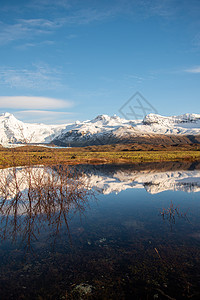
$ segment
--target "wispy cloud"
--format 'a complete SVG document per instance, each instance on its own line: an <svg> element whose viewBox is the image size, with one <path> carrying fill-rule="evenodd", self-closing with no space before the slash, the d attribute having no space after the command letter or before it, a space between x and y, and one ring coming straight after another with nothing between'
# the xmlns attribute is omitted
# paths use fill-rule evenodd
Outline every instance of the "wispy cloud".
<svg viewBox="0 0 200 300"><path fill-rule="evenodd" d="M175 3L171 0L161 0L163 1L157 0L153 0L155 1L144 1L144 4L148 10L150 15L155 15L163 17L168 17L174 15L176 12L176 6L172 4Z"/></svg>
<svg viewBox="0 0 200 300"><path fill-rule="evenodd" d="M0 99L0 107L3 108L19 109L38 110L44 109L47 110L55 109L68 108L73 106L73 102L69 100L65 100L53 98L41 97L21 96L1 96Z"/></svg>
<svg viewBox="0 0 200 300"><path fill-rule="evenodd" d="M100 10L93 8L95 9L90 8L86 9L81 9L74 12L69 16L65 19L66 24L80 25L87 24L97 21L101 21L107 19L116 15L118 11L118 10L117 6L116 8L112 8L107 10Z"/></svg>
<svg viewBox="0 0 200 300"><path fill-rule="evenodd" d="M78 116L77 115L77 114L69 112L58 111L40 110L21 110L19 111L15 111L14 114L17 118L24 121L25 122L32 123L36 123L55 124L67 124L73 122L74 122L74 117Z"/></svg>
<svg viewBox="0 0 200 300"><path fill-rule="evenodd" d="M127 74L129 75L125 75L125 80L128 81L132 82L133 84L133 82L139 84L140 84L145 80L144 76L139 75L135 74Z"/></svg>
<svg viewBox="0 0 200 300"><path fill-rule="evenodd" d="M119 14L122 8L121 5L121 1L116 1L116 5L110 4L102 5L90 3L86 3L82 1L72 1L60 0L56 1L50 0L38 0L32 1L32 0L20 5L20 8L14 5L7 5L7 12L11 10L14 17L7 22L5 19L0 22L0 44L3 45L16 41L25 39L31 42L36 36L47 35L54 33L59 29L65 26L69 27L73 25L74 26L85 25L97 21L101 21L115 16ZM30 15L35 16L32 18L21 18L21 16ZM0 10L5 9L6 7L2 6ZM14 14L14 10L16 7L15 16Z"/></svg>
<svg viewBox="0 0 200 300"><path fill-rule="evenodd" d="M52 0L31 0L33 1L29 2L25 5L28 5L26 6L32 9L35 8L33 9L41 10L54 9L54 10L58 8L67 9L69 9L71 6L72 1L68 0L56 0L58 1Z"/></svg>
<svg viewBox="0 0 200 300"><path fill-rule="evenodd" d="M64 87L63 86L61 81L62 73L58 68L50 68L48 65L40 63L42 64L35 64L30 67L21 69L17 69L12 67L0 67L0 85L4 85L11 88L21 88L30 89L47 90L51 90Z"/></svg>
<svg viewBox="0 0 200 300"><path fill-rule="evenodd" d="M12 42L24 40L29 41L35 40L35 38L45 35L49 35L55 33L59 29L64 26L68 26L73 25L77 26L80 25L88 24L95 21L100 21L105 19L109 17L113 14L113 10L109 11L101 11L89 9L81 10L75 12L64 18L57 18L52 20L46 19L21 19L17 20L12 24L8 24L4 22L0 22L0 45L5 45ZM68 38L74 38L74 35L68 35Z"/></svg>
<svg viewBox="0 0 200 300"><path fill-rule="evenodd" d="M57 115L55 116L64 115L71 115L75 113L67 112L54 111L46 110L23 110L21 111L17 111L16 114L37 114L44 115L53 116Z"/></svg>
<svg viewBox="0 0 200 300"><path fill-rule="evenodd" d="M135 15L135 10L140 16L149 17L153 15L158 15L162 17L171 16L169 15L175 14L176 9L171 0L167 0L159 1L161 0L149 1L145 0L125 1L119 0L114 3L101 6L89 5L83 5L81 1L77 6L71 1L47 1L45 0L41 1L28 2L28 4L23 7L24 13L28 10L37 8L34 13L35 18L26 19L24 18L15 18L12 24L7 23L0 21L0 43L1 45L10 43L14 41L26 39L26 41L32 41L35 37L52 34L61 28L65 26L65 27L85 25L95 22L100 22L120 15L121 14L131 14ZM57 12L48 14L48 19L46 16L46 8L51 8L53 12L55 8L59 8Z"/></svg>
<svg viewBox="0 0 200 300"><path fill-rule="evenodd" d="M136 19L147 18L154 16L158 16L166 19L176 14L178 9L178 5L172 0L161 0L163 1L157 0L150 1L148 0L133 0L135 1L128 0L126 1L121 0L117 1L116 2L116 7L118 7L118 15L121 14L131 15L132 17Z"/></svg>
<svg viewBox="0 0 200 300"><path fill-rule="evenodd" d="M197 67L194 67L184 70L185 72L190 73L196 74L200 73L200 66L195 66Z"/></svg>
<svg viewBox="0 0 200 300"><path fill-rule="evenodd" d="M56 29L62 27L65 21L64 19L56 19L52 20L44 19L39 19L35 18L37 19L19 19L14 22L16 23L11 24L3 23L5 22L0 22L0 43L1 45L6 44L13 41L25 39L31 40L37 36L53 33Z"/></svg>
<svg viewBox="0 0 200 300"><path fill-rule="evenodd" d="M37 47L50 46L55 44L55 42L50 40L44 40L46 41L36 42L32 42L19 45L15 46L15 49L25 50L29 48Z"/></svg>

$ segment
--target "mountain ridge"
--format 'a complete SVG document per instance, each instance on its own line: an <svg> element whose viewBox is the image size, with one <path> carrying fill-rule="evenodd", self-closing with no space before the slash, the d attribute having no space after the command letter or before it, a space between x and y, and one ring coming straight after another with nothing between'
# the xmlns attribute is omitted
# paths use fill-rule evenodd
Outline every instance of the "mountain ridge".
<svg viewBox="0 0 200 300"><path fill-rule="evenodd" d="M100 145L122 143L132 143L136 142L143 143L151 143L151 141L158 143L160 139L166 139L165 143L182 143L183 141L186 143L200 143L200 121L200 114L191 114L187 113L182 115L168 117L155 114L146 115L143 120L129 120L121 118L118 116L99 115L95 118L91 120L81 121L60 125L47 125L40 123L25 123L15 118L15 115L8 113L0 114L0 144L6 147L13 144L24 144L29 143L38 144L45 143L43 144L53 143L60 146L81 146Z"/></svg>

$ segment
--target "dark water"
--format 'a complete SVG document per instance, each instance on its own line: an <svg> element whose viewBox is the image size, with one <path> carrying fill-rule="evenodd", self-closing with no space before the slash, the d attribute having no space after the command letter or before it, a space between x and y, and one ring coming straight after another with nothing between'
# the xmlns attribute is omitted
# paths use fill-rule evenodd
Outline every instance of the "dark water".
<svg viewBox="0 0 200 300"><path fill-rule="evenodd" d="M9 214L8 219L3 219L1 224L0 269L0 299L200 299L200 173L199 168L189 165L168 164L156 166L114 166L87 166L83 168L89 179L91 187L95 192L95 196L88 197L66 211L66 207L61 207L53 214L45 215L44 210L39 214L34 214L34 209L30 215L19 213L16 220L7 210L2 211Z"/></svg>

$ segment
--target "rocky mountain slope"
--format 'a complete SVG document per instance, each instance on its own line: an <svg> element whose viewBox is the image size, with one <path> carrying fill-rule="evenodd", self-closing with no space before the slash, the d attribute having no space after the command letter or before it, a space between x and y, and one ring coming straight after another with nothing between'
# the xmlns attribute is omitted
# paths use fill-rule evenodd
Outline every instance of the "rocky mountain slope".
<svg viewBox="0 0 200 300"><path fill-rule="evenodd" d="M200 115L194 114L187 114L175 117L165 117L153 114L149 114L142 120L133 120L131 121L114 116L110 117L106 115L101 115L90 121L80 122L67 126L53 141L55 144L63 146L80 146L97 145L121 143L136 143L134 142L143 143L158 144L162 143L166 144L195 143L200 143L200 125Z"/></svg>
<svg viewBox="0 0 200 300"><path fill-rule="evenodd" d="M125 144L130 143L169 144L177 144L200 143L200 114L186 114L179 116L168 117L152 114L147 115L143 120L129 120L123 119L115 115L111 117L107 115L99 115L94 119L80 122L79 120L74 123L61 125L30 124L17 120L11 113L0 114L0 144L7 146L12 144L35 143L53 143L60 146L77 146L100 145L121 143Z"/></svg>

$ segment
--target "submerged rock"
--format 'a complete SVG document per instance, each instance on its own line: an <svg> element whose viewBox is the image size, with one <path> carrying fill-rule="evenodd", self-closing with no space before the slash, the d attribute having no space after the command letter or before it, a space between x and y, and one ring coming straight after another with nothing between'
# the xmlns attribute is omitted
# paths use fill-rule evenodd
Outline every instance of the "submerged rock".
<svg viewBox="0 0 200 300"><path fill-rule="evenodd" d="M92 289L93 289L92 285L87 284L83 283L80 284L75 286L75 289L74 287L73 292L80 295L81 296L90 295L92 293Z"/></svg>

